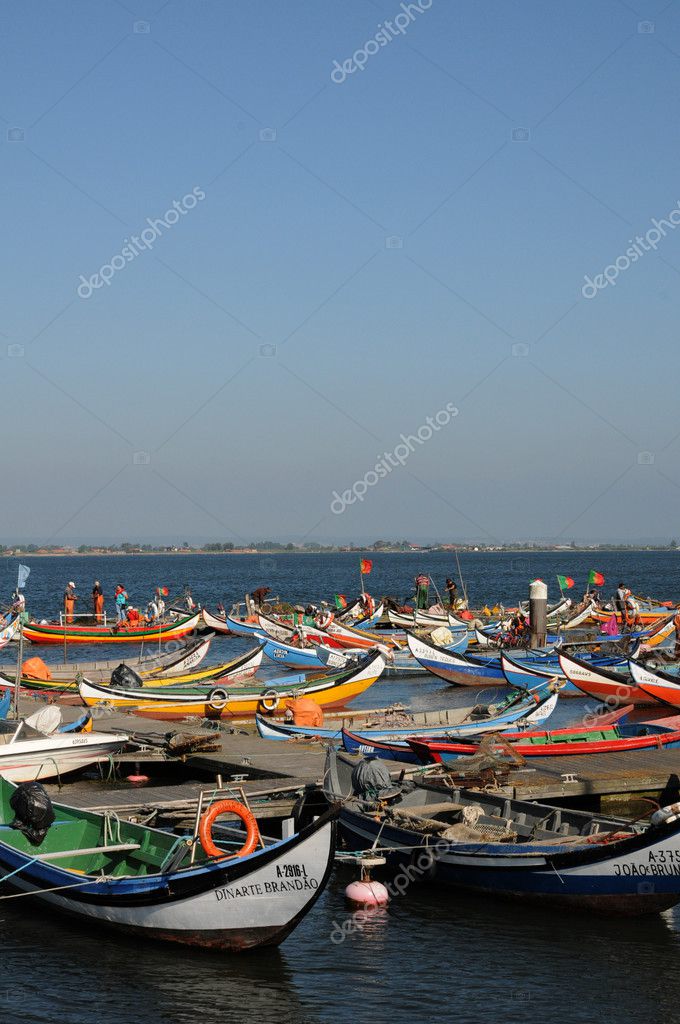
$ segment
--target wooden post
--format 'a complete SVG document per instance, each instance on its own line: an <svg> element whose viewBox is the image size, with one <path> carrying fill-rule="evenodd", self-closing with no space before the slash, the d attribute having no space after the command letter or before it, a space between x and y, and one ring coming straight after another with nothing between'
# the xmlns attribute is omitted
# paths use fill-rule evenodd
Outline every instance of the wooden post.
<svg viewBox="0 0 680 1024"><path fill-rule="evenodd" d="M531 635L531 649L543 648L546 644L547 624L547 586L541 579L536 579L530 584L529 593L529 608Z"/></svg>
<svg viewBox="0 0 680 1024"><path fill-rule="evenodd" d="M15 681L14 696L14 710L15 716L18 720L19 714L19 697L22 674L23 654L23 621L20 617L19 632L19 640ZM21 615L24 613L18 613Z"/></svg>

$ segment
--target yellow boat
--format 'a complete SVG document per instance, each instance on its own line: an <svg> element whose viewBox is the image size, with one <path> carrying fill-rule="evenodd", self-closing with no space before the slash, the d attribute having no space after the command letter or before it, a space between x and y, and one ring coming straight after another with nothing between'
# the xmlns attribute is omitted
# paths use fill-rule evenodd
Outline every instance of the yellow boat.
<svg viewBox="0 0 680 1024"><path fill-rule="evenodd" d="M209 687L175 687L155 690L148 686L142 689L123 689L94 683L84 679L79 682L80 697L86 705L92 707L103 704L110 708L129 711L133 714L163 720L181 719L195 715L212 719L247 716L275 712L283 700L305 696L324 707L342 707L369 688L379 677L385 666L385 659L378 650L369 654L357 664L330 675L312 675L298 674L282 682L263 683L258 686Z"/></svg>

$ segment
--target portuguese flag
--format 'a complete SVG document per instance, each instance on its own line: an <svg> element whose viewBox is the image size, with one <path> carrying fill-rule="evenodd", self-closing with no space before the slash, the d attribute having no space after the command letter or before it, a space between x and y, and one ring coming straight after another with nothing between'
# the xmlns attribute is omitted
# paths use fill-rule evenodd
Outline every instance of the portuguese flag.
<svg viewBox="0 0 680 1024"><path fill-rule="evenodd" d="M337 609L343 609L347 607L347 600L346 595L342 594L335 594L334 597L335 604Z"/></svg>
<svg viewBox="0 0 680 1024"><path fill-rule="evenodd" d="M571 577L557 574L557 579L560 590L564 590L572 588L575 585L575 581Z"/></svg>
<svg viewBox="0 0 680 1024"><path fill-rule="evenodd" d="M588 579L588 586L594 586L592 585L599 587L605 585L605 577L601 573L591 569Z"/></svg>
<svg viewBox="0 0 680 1024"><path fill-rule="evenodd" d="M366 559L360 559L360 571L363 576L371 573L373 566L373 561Z"/></svg>

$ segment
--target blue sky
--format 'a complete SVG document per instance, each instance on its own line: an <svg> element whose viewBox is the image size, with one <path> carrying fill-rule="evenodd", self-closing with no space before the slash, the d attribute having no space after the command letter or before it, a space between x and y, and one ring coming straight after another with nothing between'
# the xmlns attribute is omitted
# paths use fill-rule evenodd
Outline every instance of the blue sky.
<svg viewBox="0 0 680 1024"><path fill-rule="evenodd" d="M654 237L646 233L678 207L680 9L676 3L612 0L585 4L423 1L422 9L388 0L207 0L192 4L65 0L2 7L0 115L3 239L0 353L5 441L0 456L3 490L0 541L369 540L384 536L417 539L667 539L678 534L680 422L677 403L680 234L671 223ZM449 403L458 413L376 482L367 473ZM114 272L103 270L126 244L197 188L202 195ZM588 299L581 288L619 259L619 269ZM330 508L334 494L353 494L360 480L361 499ZM646 239L633 262L625 254L635 236ZM337 66L354 69L340 82L330 77Z"/></svg>

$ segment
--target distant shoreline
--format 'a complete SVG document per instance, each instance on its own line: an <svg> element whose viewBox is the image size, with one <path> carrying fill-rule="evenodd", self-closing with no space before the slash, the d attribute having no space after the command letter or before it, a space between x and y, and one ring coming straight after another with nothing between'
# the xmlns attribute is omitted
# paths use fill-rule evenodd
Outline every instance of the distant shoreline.
<svg viewBox="0 0 680 1024"><path fill-rule="evenodd" d="M491 554L525 556L540 554L568 555L573 554L625 553L660 553L677 554L679 549L648 546L602 546L598 547L550 548L479 548L463 547L454 549L426 548L408 550L387 548L376 550L372 548L355 548L351 550L336 548L317 551L298 549L292 551L284 549L272 549L224 551L185 550L173 551L158 550L150 551L114 551L30 552L22 550L0 553L0 558L10 559L33 558L87 558L132 557L185 557L189 556L214 557L236 557L251 556L271 557L304 555L309 556L347 554L379 556L384 554L407 555L422 555L441 554L445 555L466 554L486 555Z"/></svg>

